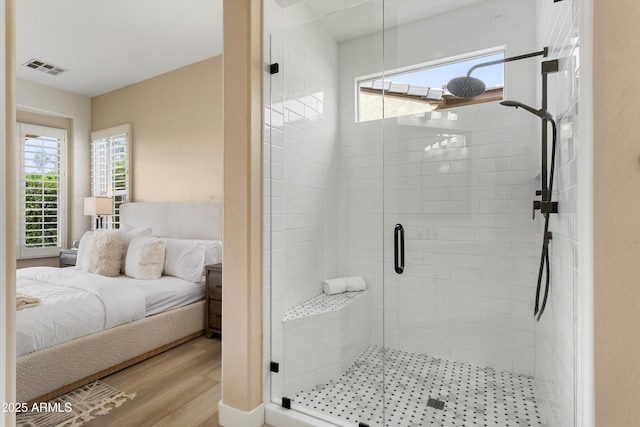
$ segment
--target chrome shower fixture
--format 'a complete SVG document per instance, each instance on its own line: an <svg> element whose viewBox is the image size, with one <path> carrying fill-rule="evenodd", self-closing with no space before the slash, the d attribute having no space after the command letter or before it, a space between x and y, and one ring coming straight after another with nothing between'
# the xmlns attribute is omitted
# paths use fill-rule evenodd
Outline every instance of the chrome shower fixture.
<svg viewBox="0 0 640 427"><path fill-rule="evenodd" d="M543 50L531 53L478 64L475 65L470 68L466 76L453 78L447 83L447 90L454 95L463 98L472 98L483 94L486 89L485 83L481 80L471 76L471 73L478 68L534 57L542 55L545 58L548 54L548 49L546 46Z"/></svg>

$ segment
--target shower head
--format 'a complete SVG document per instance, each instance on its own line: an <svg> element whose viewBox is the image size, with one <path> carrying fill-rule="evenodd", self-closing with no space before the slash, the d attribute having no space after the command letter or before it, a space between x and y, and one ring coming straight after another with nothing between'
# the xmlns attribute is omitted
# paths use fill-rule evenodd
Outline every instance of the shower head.
<svg viewBox="0 0 640 427"><path fill-rule="evenodd" d="M468 76L454 78L447 83L447 88L449 92L456 96L464 98L472 98L483 94L486 89L485 83L482 80L469 76Z"/></svg>
<svg viewBox="0 0 640 427"><path fill-rule="evenodd" d="M548 49L546 46L543 50L526 54L487 62L474 65L469 70L466 76L454 78L448 82L447 89L450 93L458 97L467 98L472 98L482 95L486 89L486 84L479 79L470 76L473 71L478 68L529 58L541 55L545 57L548 55Z"/></svg>
<svg viewBox="0 0 640 427"><path fill-rule="evenodd" d="M522 108L537 116L542 119L552 119L553 116L547 111L543 109L537 110L531 107L521 103L517 101L506 100L500 102L501 105L509 107Z"/></svg>

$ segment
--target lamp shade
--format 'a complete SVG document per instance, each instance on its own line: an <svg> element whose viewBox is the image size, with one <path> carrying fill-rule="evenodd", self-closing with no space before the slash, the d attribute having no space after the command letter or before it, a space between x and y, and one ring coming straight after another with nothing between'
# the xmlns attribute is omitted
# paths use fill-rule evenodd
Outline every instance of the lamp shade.
<svg viewBox="0 0 640 427"><path fill-rule="evenodd" d="M84 197L84 215L113 215L113 199L110 197Z"/></svg>

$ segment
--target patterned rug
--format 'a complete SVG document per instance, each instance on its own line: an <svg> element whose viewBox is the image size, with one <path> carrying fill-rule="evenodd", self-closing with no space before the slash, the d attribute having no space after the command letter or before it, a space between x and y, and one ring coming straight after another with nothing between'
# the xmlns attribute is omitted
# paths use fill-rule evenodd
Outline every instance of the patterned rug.
<svg viewBox="0 0 640 427"><path fill-rule="evenodd" d="M100 381L96 381L44 403L39 403L28 406L31 411L17 414L17 427L77 427L93 419L97 416L107 414L113 409L119 407L127 401L135 398L136 394L127 394Z"/></svg>

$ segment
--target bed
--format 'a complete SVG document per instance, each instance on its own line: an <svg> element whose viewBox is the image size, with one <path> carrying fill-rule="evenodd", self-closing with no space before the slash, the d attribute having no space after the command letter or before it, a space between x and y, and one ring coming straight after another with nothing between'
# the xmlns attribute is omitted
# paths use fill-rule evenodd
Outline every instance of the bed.
<svg viewBox="0 0 640 427"><path fill-rule="evenodd" d="M88 273L79 268L58 269L49 267L36 267L18 271L20 288L41 295L47 295L41 306L19 310L17 317L17 400L23 402L44 401L139 362L203 334L205 318L203 282L168 276L155 280L138 280L122 275L118 277L106 277ZM121 206L121 222L132 229L151 228L153 236L166 238L217 241L222 240L222 201L183 203L128 203ZM45 311L54 318L48 322L58 325L46 338L30 329L38 329L38 317ZM74 318L80 328L66 328L61 319ZM96 314L105 321L99 325L92 321ZM80 288L71 292L66 286ZM55 299L55 305L46 303Z"/></svg>

